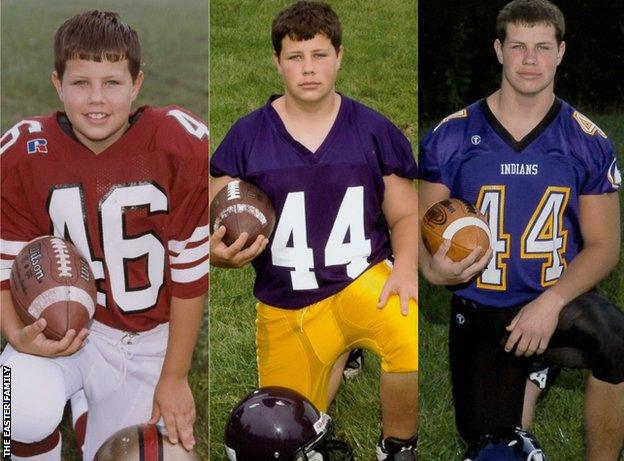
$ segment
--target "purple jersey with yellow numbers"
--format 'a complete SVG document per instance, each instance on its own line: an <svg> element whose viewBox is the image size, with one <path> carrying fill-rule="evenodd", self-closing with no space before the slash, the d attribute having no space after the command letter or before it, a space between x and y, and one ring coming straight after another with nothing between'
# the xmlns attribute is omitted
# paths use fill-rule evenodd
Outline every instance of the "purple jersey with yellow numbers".
<svg viewBox="0 0 624 461"><path fill-rule="evenodd" d="M457 295L478 303L503 308L529 302L559 279L568 265L581 249L583 244L579 220L579 196L616 192L620 182L613 145L601 129L565 102L556 98L551 108L542 121L522 141L516 141L495 118L484 99L446 118L423 139L420 150L420 178L426 181L443 184L449 188L451 197L458 197L473 203L487 216L492 238L493 257L480 276L468 284L450 287Z"/></svg>
<svg viewBox="0 0 624 461"><path fill-rule="evenodd" d="M321 300L341 290L373 264L391 256L388 227L381 209L384 192L383 176L393 174L414 180L417 175L417 168L410 144L398 128L381 115L357 102L342 96L340 109L334 124L321 146L313 153L290 136L271 103L275 96L262 107L239 120L230 130L211 158L211 174L216 177L225 175L240 178L256 185L266 192L274 204L276 215L276 226L266 250L253 261L256 274L254 295L265 304L285 308L299 308Z"/></svg>

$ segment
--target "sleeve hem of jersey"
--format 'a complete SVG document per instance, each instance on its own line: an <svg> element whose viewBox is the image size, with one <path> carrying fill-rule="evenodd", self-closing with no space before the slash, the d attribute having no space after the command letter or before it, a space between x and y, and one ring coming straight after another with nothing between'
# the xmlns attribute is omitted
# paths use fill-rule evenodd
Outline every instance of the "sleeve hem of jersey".
<svg viewBox="0 0 624 461"><path fill-rule="evenodd" d="M172 292L172 296L177 298L184 299L190 299L195 298L208 293L209 289L209 284L207 280L198 286L189 287L179 284L174 284Z"/></svg>

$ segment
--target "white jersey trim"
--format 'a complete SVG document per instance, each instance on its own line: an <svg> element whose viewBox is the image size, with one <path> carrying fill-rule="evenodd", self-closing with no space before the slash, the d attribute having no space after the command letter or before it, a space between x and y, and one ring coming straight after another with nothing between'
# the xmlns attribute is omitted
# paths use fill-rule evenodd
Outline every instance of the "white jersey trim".
<svg viewBox="0 0 624 461"><path fill-rule="evenodd" d="M198 242L204 240L209 237L209 225L205 225L196 228L190 238L186 240L170 240L168 243L168 247L169 251L177 254L181 253L189 242Z"/></svg>
<svg viewBox="0 0 624 461"><path fill-rule="evenodd" d="M27 244L29 242L23 241L15 241L0 239L0 253L16 256Z"/></svg>
<svg viewBox="0 0 624 461"><path fill-rule="evenodd" d="M197 247L182 250L178 256L170 256L170 264L182 264L191 263L197 261L206 257L209 253L209 242L205 242L205 243Z"/></svg>
<svg viewBox="0 0 624 461"><path fill-rule="evenodd" d="M173 282L178 283L189 283L194 282L205 276L209 273L209 261L207 260L200 264L190 268L184 269L171 269L171 278Z"/></svg>

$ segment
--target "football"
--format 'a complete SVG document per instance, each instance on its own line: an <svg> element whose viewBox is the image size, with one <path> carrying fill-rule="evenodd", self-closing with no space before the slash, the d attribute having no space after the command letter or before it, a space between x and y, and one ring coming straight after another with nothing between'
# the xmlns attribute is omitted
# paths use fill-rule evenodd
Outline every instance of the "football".
<svg viewBox="0 0 624 461"><path fill-rule="evenodd" d="M226 232L223 238L224 243L229 246L244 232L249 233L244 248L249 247L260 234L269 237L273 231L275 223L275 213L272 203L263 191L250 183L237 179L230 182L217 193L210 206L211 229L214 233L222 225L226 226Z"/></svg>
<svg viewBox="0 0 624 461"><path fill-rule="evenodd" d="M490 231L485 216L473 205L460 199L452 198L438 202L432 205L425 214L422 221L422 235L424 243L429 253L433 255L438 249L444 239L451 240L451 246L447 253L448 257L455 262L460 261L466 257L477 247L481 246L481 258L490 247Z"/></svg>
<svg viewBox="0 0 624 461"><path fill-rule="evenodd" d="M87 325L94 314L96 302L96 287L94 277L88 263L72 244L58 237L44 236L29 242L17 255L11 269L10 280L11 293L16 312L27 326L42 317L48 322L43 334L50 339L61 340L70 328L78 332Z"/></svg>
<svg viewBox="0 0 624 461"><path fill-rule="evenodd" d="M171 444L158 426L149 424L142 424L128 427L120 430L107 439L97 452L94 461L195 461L199 459L193 451L189 452L185 450L181 443Z"/></svg>

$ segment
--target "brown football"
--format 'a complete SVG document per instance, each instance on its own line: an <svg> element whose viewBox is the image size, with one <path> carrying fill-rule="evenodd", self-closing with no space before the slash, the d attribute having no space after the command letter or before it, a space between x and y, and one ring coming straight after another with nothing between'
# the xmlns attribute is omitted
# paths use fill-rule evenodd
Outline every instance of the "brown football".
<svg viewBox="0 0 624 461"><path fill-rule="evenodd" d="M269 237L273 231L275 223L275 213L272 203L264 192L254 185L238 179L230 182L217 193L210 206L211 229L214 233L222 225L226 226L226 233L222 241L229 246L245 231L249 234L244 248L250 246L260 234Z"/></svg>
<svg viewBox="0 0 624 461"><path fill-rule="evenodd" d="M70 328L78 332L87 325L94 314L96 301L96 287L94 277L88 263L72 244L58 237L44 236L31 241L19 252L12 266L10 278L11 293L16 312L27 326L44 317L48 324L43 332L48 339L61 340Z"/></svg>
<svg viewBox="0 0 624 461"><path fill-rule="evenodd" d="M469 255L475 247L481 246L481 257L490 247L490 233L486 218L474 205L460 199L452 198L438 202L432 205L425 214L422 221L422 235L424 243L429 253L433 255L438 249L444 239L451 239L451 246L446 255L453 261L460 261Z"/></svg>
<svg viewBox="0 0 624 461"><path fill-rule="evenodd" d="M144 424L127 427L120 430L108 438L96 453L94 461L195 461L199 459L194 451L189 452L184 449L181 443L171 444L166 436L158 426L149 424Z"/></svg>

